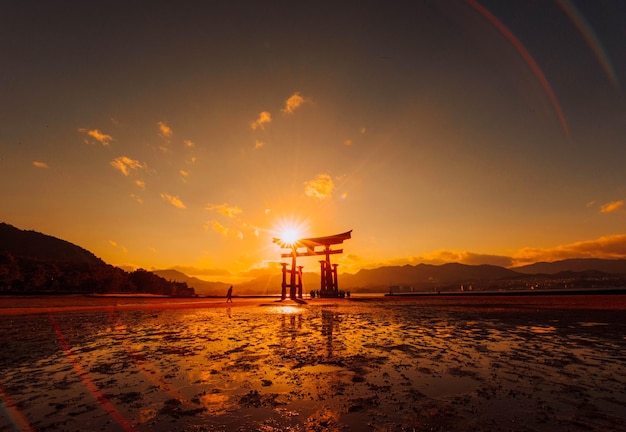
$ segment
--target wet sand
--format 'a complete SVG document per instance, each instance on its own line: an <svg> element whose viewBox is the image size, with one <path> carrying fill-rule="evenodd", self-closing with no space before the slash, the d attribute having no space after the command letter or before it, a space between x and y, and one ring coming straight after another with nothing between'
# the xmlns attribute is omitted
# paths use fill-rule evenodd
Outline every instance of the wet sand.
<svg viewBox="0 0 626 432"><path fill-rule="evenodd" d="M0 430L75 431L83 430L196 431L576 431L626 431L626 295L519 298L499 297L359 298L336 300L307 300L305 304L269 299L237 299L229 305L221 299L99 298L78 296L55 298L0 298Z"/></svg>

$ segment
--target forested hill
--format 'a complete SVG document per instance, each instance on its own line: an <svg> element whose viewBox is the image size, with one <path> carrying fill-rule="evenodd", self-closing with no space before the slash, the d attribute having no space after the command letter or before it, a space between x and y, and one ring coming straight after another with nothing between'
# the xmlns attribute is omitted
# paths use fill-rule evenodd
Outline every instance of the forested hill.
<svg viewBox="0 0 626 432"><path fill-rule="evenodd" d="M106 263L87 250L64 240L33 231L25 231L4 223L0 223L0 294L50 293L146 293L179 296L194 296L194 290L185 283L168 281L150 272L140 269L130 273Z"/></svg>
<svg viewBox="0 0 626 432"><path fill-rule="evenodd" d="M83 263L93 265L106 265L103 261L90 252L78 246L64 240L34 231L22 230L5 223L0 223L0 252L6 252L15 257L26 258L34 260L75 263Z"/></svg>

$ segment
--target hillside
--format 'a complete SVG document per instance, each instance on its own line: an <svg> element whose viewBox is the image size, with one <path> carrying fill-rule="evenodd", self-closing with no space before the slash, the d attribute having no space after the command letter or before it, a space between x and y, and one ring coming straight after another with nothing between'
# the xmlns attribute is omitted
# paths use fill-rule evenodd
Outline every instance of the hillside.
<svg viewBox="0 0 626 432"><path fill-rule="evenodd" d="M97 266L106 264L90 252L69 242L47 235L34 231L21 230L6 223L0 223L0 252L6 252L15 257L32 259L32 260L87 264Z"/></svg>
<svg viewBox="0 0 626 432"><path fill-rule="evenodd" d="M106 263L87 250L64 240L33 231L25 231L4 223L0 223L0 294L50 293L145 293L187 296L195 294L184 282L169 282L156 275L141 269L130 273Z"/></svg>

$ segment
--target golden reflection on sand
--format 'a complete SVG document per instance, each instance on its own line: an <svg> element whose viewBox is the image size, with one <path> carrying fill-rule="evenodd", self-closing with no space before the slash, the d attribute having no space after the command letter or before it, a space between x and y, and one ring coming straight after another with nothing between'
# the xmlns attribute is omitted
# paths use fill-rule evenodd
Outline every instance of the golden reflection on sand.
<svg viewBox="0 0 626 432"><path fill-rule="evenodd" d="M81 311L55 312L53 321L49 314L0 315L0 394L4 410L0 420L0 430L10 430L16 422L36 430L99 430L127 424L141 431L193 430L263 430L267 431L348 430L501 430L517 424L520 430L580 430L588 428L602 430L626 429L625 397L626 361L624 357L626 325L620 311L511 311L428 307L416 302L310 302L306 304L265 304L254 307Z"/></svg>

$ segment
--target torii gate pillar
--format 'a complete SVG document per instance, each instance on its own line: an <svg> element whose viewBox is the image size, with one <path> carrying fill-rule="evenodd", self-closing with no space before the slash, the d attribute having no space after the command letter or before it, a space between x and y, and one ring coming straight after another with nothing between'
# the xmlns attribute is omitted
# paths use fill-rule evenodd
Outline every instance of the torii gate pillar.
<svg viewBox="0 0 626 432"><path fill-rule="evenodd" d="M274 237L273 242L285 249L290 248L292 253L285 253L281 254L281 258L292 258L291 269L287 269L288 263L282 263L282 270L283 271L281 300L286 298L286 287L290 288L290 299L302 298L302 266L296 266L296 258L299 256L314 256L325 255L325 260L320 261L321 278L320 287L320 297L339 297L337 264L331 264L330 259L330 254L336 254L343 253L343 250L331 250L331 245L341 244L345 240L350 239L352 230L344 233L324 237L300 239L293 243L286 243L282 240ZM290 274L290 280L288 285L286 275L288 271ZM306 252L298 252L298 248L306 248ZM323 246L324 250L314 250L319 246Z"/></svg>

